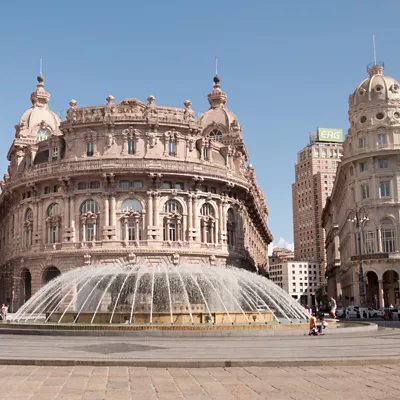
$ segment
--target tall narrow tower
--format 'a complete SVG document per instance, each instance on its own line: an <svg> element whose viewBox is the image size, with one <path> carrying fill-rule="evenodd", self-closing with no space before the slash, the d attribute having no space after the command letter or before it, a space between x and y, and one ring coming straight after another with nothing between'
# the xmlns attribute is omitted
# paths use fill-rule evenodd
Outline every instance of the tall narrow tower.
<svg viewBox="0 0 400 400"><path fill-rule="evenodd" d="M323 281L326 266L325 239L325 234L321 224L321 215L327 198L330 194L336 177L337 165L342 155L343 134L341 129L318 128L317 133L310 134L310 144L298 152L295 167L295 182L292 186L294 232L294 244L295 258L299 260L316 262L320 264L320 280Z"/></svg>

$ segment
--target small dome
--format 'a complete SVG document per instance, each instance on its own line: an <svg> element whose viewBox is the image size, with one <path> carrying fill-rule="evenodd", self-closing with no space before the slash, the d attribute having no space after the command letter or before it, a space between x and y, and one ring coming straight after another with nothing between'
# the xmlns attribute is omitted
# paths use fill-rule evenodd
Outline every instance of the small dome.
<svg viewBox="0 0 400 400"><path fill-rule="evenodd" d="M35 136L38 141L44 140L49 136L58 132L60 123L60 118L53 112L49 109L48 104L50 98L50 94L44 90L44 77L40 74L37 79L38 81L37 88L31 95L32 107L23 114L20 121L19 128L29 132L28 136Z"/></svg>
<svg viewBox="0 0 400 400"><path fill-rule="evenodd" d="M208 95L208 99L210 106L209 110L201 115L199 119L199 122L203 129L205 129L210 126L218 127L217 126L223 127L225 132L229 132L232 128L237 130L239 127L238 121L236 115L226 107L227 95L221 89L220 83L220 79L218 75L213 78L214 82L213 91Z"/></svg>
<svg viewBox="0 0 400 400"><path fill-rule="evenodd" d="M394 78L383 75L384 67L384 63L377 63L366 67L368 68L369 78L365 79L357 88L354 93L350 97L350 106L367 105L374 103L379 103L393 101L400 101L400 85Z"/></svg>

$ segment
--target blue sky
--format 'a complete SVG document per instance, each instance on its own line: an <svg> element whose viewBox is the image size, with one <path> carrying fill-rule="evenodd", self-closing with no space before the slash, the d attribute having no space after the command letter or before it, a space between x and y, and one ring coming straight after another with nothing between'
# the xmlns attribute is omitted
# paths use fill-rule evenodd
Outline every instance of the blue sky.
<svg viewBox="0 0 400 400"><path fill-rule="evenodd" d="M0 47L1 51L0 76L3 101L0 110L0 171L5 173L7 166L6 155L14 136L14 127L30 104L29 95L35 88L40 56L44 58L45 87L52 95L50 106L54 112L65 112L70 99L75 98L81 106L104 104L107 95L112 94L119 101L129 96L144 100L151 94L157 97L157 104L182 107L183 100L190 99L196 112L203 112L208 108L207 95L212 87L215 55L219 57L219 73L223 90L228 94L228 106L237 116L244 129L244 138L261 187L265 193L270 212L269 225L277 242L280 237L292 243L292 209L291 188L297 151L308 143L308 134L319 126L348 129L347 113L349 93L367 76L365 66L373 60L372 33L376 35L378 59L385 62L387 75L400 77L399 26L400 2L393 0L380 0L379 5L371 0L338 0L330 2L320 1L219 0L195 2L178 0L130 1L76 1L58 2L44 0L40 2L3 2L0 13Z"/></svg>

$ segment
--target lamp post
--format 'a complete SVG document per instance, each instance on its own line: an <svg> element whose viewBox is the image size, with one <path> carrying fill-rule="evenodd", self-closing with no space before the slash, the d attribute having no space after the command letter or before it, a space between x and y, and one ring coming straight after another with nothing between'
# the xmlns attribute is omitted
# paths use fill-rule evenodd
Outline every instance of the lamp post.
<svg viewBox="0 0 400 400"><path fill-rule="evenodd" d="M357 233L358 233L357 241L358 245L359 261L359 280L360 302L360 307L366 307L366 301L364 280L363 267L363 262L361 246L361 234L363 230L363 225L368 219L368 215L367 210L365 206L359 208L356 203L355 208L349 211L348 217L348 221L356 224ZM360 314L361 316L361 309Z"/></svg>

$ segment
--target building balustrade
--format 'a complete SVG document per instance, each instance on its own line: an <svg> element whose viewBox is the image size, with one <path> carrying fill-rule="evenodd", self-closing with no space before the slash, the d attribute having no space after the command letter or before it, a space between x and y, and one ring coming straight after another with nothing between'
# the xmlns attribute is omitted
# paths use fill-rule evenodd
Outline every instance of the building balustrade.
<svg viewBox="0 0 400 400"><path fill-rule="evenodd" d="M34 166L12 178L9 183L9 188L48 177L53 177L77 172L78 173L85 172L104 173L108 171L121 173L135 171L135 174L147 174L152 171L182 174L182 173L193 174L201 173L205 175L231 181L243 187L247 188L249 184L247 180L226 167L192 162L188 162L177 160L165 160L127 159L122 158L114 159L95 159L76 161L61 160L54 163L47 163Z"/></svg>

